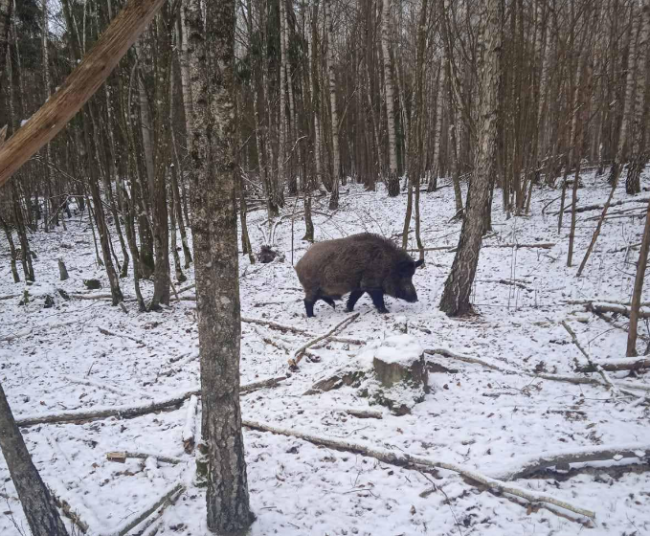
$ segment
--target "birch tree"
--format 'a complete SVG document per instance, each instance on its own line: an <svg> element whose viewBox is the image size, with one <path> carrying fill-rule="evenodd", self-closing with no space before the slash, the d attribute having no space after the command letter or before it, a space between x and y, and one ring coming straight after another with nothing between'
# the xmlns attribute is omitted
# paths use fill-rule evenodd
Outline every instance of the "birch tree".
<svg viewBox="0 0 650 536"><path fill-rule="evenodd" d="M183 7L186 33L188 40L189 70L193 100L192 132L190 153L192 161L191 182L192 225L197 299L199 343L201 359L202 421L202 446L207 469L207 527L218 534L244 532L254 519L250 510L239 398L240 377L239 373L241 329L237 237L236 184L234 179L236 146L234 66L235 0L207 0L204 20L200 0L185 0Z"/></svg>
<svg viewBox="0 0 650 536"><path fill-rule="evenodd" d="M397 175L397 158L396 125L394 99L394 87L391 68L390 53L390 23L391 19L390 8L391 7L390 0L382 0L383 9L381 23L381 32L382 54L384 73L384 81L388 138L388 154L389 158L388 181L388 192L389 196L395 196L399 195L399 179Z"/></svg>
<svg viewBox="0 0 650 536"><path fill-rule="evenodd" d="M496 171L497 121L498 109L498 92L501 74L501 23L500 0L487 0L484 9L483 17L485 24L480 40L483 56L483 63L480 79L480 97L478 119L478 144L474 161L474 171L469 190L466 209L466 216L463 222L458 248L450 273L445 283L439 308L449 316L456 316L471 313L470 295L478 264L479 256L489 205L489 186L491 177Z"/></svg>

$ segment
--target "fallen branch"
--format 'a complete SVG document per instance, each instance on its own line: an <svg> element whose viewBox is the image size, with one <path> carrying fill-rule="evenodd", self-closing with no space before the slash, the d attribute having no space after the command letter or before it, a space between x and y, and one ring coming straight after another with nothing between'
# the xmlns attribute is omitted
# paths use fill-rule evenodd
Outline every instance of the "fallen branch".
<svg viewBox="0 0 650 536"><path fill-rule="evenodd" d="M595 461L618 460L625 458L638 458L642 459L650 457L650 445L646 443L625 445L604 445L546 453L539 455L526 456L506 462L506 467L490 474L495 478L505 480L513 480L528 476L546 468L559 466L563 469L572 463L582 463Z"/></svg>
<svg viewBox="0 0 650 536"><path fill-rule="evenodd" d="M8 295L0 296L0 301L10 300L11 299L16 298L22 296L19 294L10 294L12 295Z"/></svg>
<svg viewBox="0 0 650 536"><path fill-rule="evenodd" d="M487 476L465 468L459 465L427 457L409 455L405 453L348 441L336 438L330 438L299 431L280 428L256 421L243 420L242 424L251 429L297 438L333 449L362 454L388 464L415 469L425 469L439 468L455 472L470 480L499 491L520 497L532 502L540 502L554 505L586 517L595 518L594 512L558 499L553 495L527 490Z"/></svg>
<svg viewBox="0 0 650 536"><path fill-rule="evenodd" d="M29 327L21 331L11 334L0 337L0 342L10 342L16 339L21 338L27 336L32 333L33 328Z"/></svg>
<svg viewBox="0 0 650 536"><path fill-rule="evenodd" d="M113 451L107 453L106 457L108 461L123 463L129 458L145 460L149 458L154 458L161 462L175 465L184 461L179 458L150 453L129 451Z"/></svg>
<svg viewBox="0 0 650 536"><path fill-rule="evenodd" d="M512 248L516 249L531 248L550 249L556 245L555 243L539 243L529 244L509 243L507 244L485 244L481 246L482 249L487 248ZM446 251L450 253L458 251L456 247L453 248Z"/></svg>
<svg viewBox="0 0 650 536"><path fill-rule="evenodd" d="M633 203L648 203L650 200L650 198L646 198L642 199L621 200L609 203L608 207L612 207L619 206L624 204ZM600 210L605 208L605 204L593 204L577 208L575 213L578 213L595 210ZM568 212L571 207L567 207L563 212ZM552 214L554 215L558 215L559 211Z"/></svg>
<svg viewBox="0 0 650 536"><path fill-rule="evenodd" d="M101 420L111 417L118 417L124 419L132 418L163 410L180 405L192 396L200 396L200 389L195 389L166 399L128 406L118 406L77 410L22 417L16 420L17 425L23 427L32 426L38 424L65 423L75 423ZM281 376L241 386L240 394L246 394L267 387L274 387L287 378L286 376Z"/></svg>
<svg viewBox="0 0 650 536"><path fill-rule="evenodd" d="M128 335L118 334L102 328L98 326L98 331L104 335L118 337L127 339L132 341L145 347L145 343L141 340L135 338Z"/></svg>
<svg viewBox="0 0 650 536"><path fill-rule="evenodd" d="M366 418L383 419L383 412L379 410L365 409L357 409L349 408L344 410L346 414L359 418Z"/></svg>
<svg viewBox="0 0 650 536"><path fill-rule="evenodd" d="M580 351L588 362L589 366L593 368L601 377L613 394L617 395L620 394L618 387L614 385L609 377L600 365L594 362L590 356L581 345L575 333L571 328L566 321L562 321L561 324L570 335L574 344Z"/></svg>
<svg viewBox="0 0 650 536"><path fill-rule="evenodd" d="M273 329L285 332L290 332L310 337L316 337L317 335L307 330L290 326L283 325L272 321L268 321L261 319L242 317L241 322L255 324L269 327ZM331 336L327 338L334 342L357 345L365 345L365 341L358 339Z"/></svg>
<svg viewBox="0 0 650 536"><path fill-rule="evenodd" d="M123 397L130 397L134 394L133 391L127 392L122 390L103 383L83 378L78 378L71 376L63 376L63 378L67 380L71 383L102 389ZM147 394L138 392L138 396L143 396L147 398L151 398L151 396Z"/></svg>
<svg viewBox="0 0 650 536"><path fill-rule="evenodd" d="M626 326L618 323L604 313L598 312L593 310L590 306L592 304L588 304L586 308L589 311L594 313L597 317L616 328L625 332L625 333L629 332ZM649 336L639 333L638 332L637 337L647 342L650 342L650 338ZM650 304L643 304L643 302L641 306Z"/></svg>
<svg viewBox="0 0 650 536"><path fill-rule="evenodd" d="M425 349L425 353L431 355L440 355L449 358L468 363L475 364L510 375L520 375L528 377L578 385L595 385L603 387L610 387L607 383L597 378L589 377L561 375L544 373L538 373L512 368L506 367L484 359L458 354L446 349L440 348ZM650 386L642 385L634 385L627 382L617 381L611 382L619 388L630 389L637 389L645 391L650 391ZM624 391L629 394L638 395Z"/></svg>
<svg viewBox="0 0 650 536"><path fill-rule="evenodd" d="M479 282L494 283L506 285L515 286L524 290L533 291L531 288L516 280L496 279L480 279L476 281Z"/></svg>
<svg viewBox="0 0 650 536"><path fill-rule="evenodd" d="M295 351L293 357L288 361L290 368L295 369L302 358L305 351L319 342L330 337L335 333L343 329L359 318L360 314L358 312L344 320L332 328L331 330L324 334L316 337L305 344Z"/></svg>
<svg viewBox="0 0 650 536"><path fill-rule="evenodd" d="M159 508L172 500L176 495L181 493L185 490L185 486L181 483L177 483L169 489L154 502L134 518L111 530L103 533L101 536L124 536L141 523Z"/></svg>

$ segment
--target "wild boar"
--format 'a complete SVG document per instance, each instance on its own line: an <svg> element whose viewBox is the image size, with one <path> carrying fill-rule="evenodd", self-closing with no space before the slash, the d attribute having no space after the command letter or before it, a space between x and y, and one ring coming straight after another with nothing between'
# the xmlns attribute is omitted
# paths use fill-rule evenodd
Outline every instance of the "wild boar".
<svg viewBox="0 0 650 536"><path fill-rule="evenodd" d="M344 294L350 293L347 302L347 311L352 311L357 301L367 292L379 313L388 313L383 299L385 294L412 303L418 300L417 295L412 279L416 268L422 264L422 260L415 261L405 252L389 240L371 233L361 233L344 238L325 241L314 244L297 263L295 269L305 292L304 304L308 318L314 316L313 307L318 300L323 300L334 308L334 300L341 299Z"/></svg>

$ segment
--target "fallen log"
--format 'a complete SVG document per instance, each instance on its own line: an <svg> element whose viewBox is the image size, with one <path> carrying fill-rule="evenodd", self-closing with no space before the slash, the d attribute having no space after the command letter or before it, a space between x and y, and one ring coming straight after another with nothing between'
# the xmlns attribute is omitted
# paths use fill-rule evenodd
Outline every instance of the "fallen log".
<svg viewBox="0 0 650 536"><path fill-rule="evenodd" d="M559 466L565 467L572 463L582 463L595 461L618 460L625 458L638 458L642 459L650 457L650 444L646 443L624 445L608 445L594 446L577 449L564 450L523 457L506 462L506 467L489 474L494 478L505 480L512 480L528 476L546 468Z"/></svg>
<svg viewBox="0 0 650 536"><path fill-rule="evenodd" d="M608 313L614 313L623 315L629 317L631 313L631 307L625 305L612 303L591 303L590 308L593 312ZM639 318L650 318L650 308L641 308L639 311Z"/></svg>
<svg viewBox="0 0 650 536"><path fill-rule="evenodd" d="M26 427L39 424L66 423L75 423L101 420L111 417L117 417L125 419L132 418L178 406L193 396L200 396L201 390L195 389L166 399L139 404L98 408L88 410L84 409L45 414L41 415L27 416L16 419L16 425ZM286 375L241 386L240 394L246 394L267 387L275 387L282 381L286 380Z"/></svg>
<svg viewBox="0 0 650 536"><path fill-rule="evenodd" d="M632 358L614 359L606 361L595 361L594 366L590 365L578 367L575 371L582 372L593 372L598 371L596 367L600 367L604 370L609 371L620 371L627 370L632 371L650 368L650 356L644 356L642 357Z"/></svg>
<svg viewBox="0 0 650 536"><path fill-rule="evenodd" d="M646 198L642 199L625 199L610 203L609 208L622 205L630 203L648 203L650 200L650 198ZM600 210L604 208L606 204L594 204L588 205L582 207L576 208L575 212L578 213L595 210ZM569 211L572 207L567 207L564 211L565 213ZM559 215L559 211L552 214L554 215Z"/></svg>
<svg viewBox="0 0 650 536"><path fill-rule="evenodd" d="M338 450L355 453L374 458L384 463L414 469L426 469L439 468L455 472L474 482L484 485L491 489L495 489L530 501L551 504L589 518L595 518L594 512L561 500L554 495L528 490L490 477L458 465L427 457L410 455L406 453L349 441L341 439L315 435L305 432L280 428L264 423L244 419L241 424L251 429L300 439L315 444Z"/></svg>

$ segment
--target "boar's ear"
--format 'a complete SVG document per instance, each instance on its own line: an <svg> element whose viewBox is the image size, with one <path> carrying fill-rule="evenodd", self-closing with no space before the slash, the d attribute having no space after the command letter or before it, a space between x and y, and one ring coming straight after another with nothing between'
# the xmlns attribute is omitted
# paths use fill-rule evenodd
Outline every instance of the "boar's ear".
<svg viewBox="0 0 650 536"><path fill-rule="evenodd" d="M424 264L424 260L423 259L419 259L421 260L415 261L414 266L416 268L417 268Z"/></svg>

